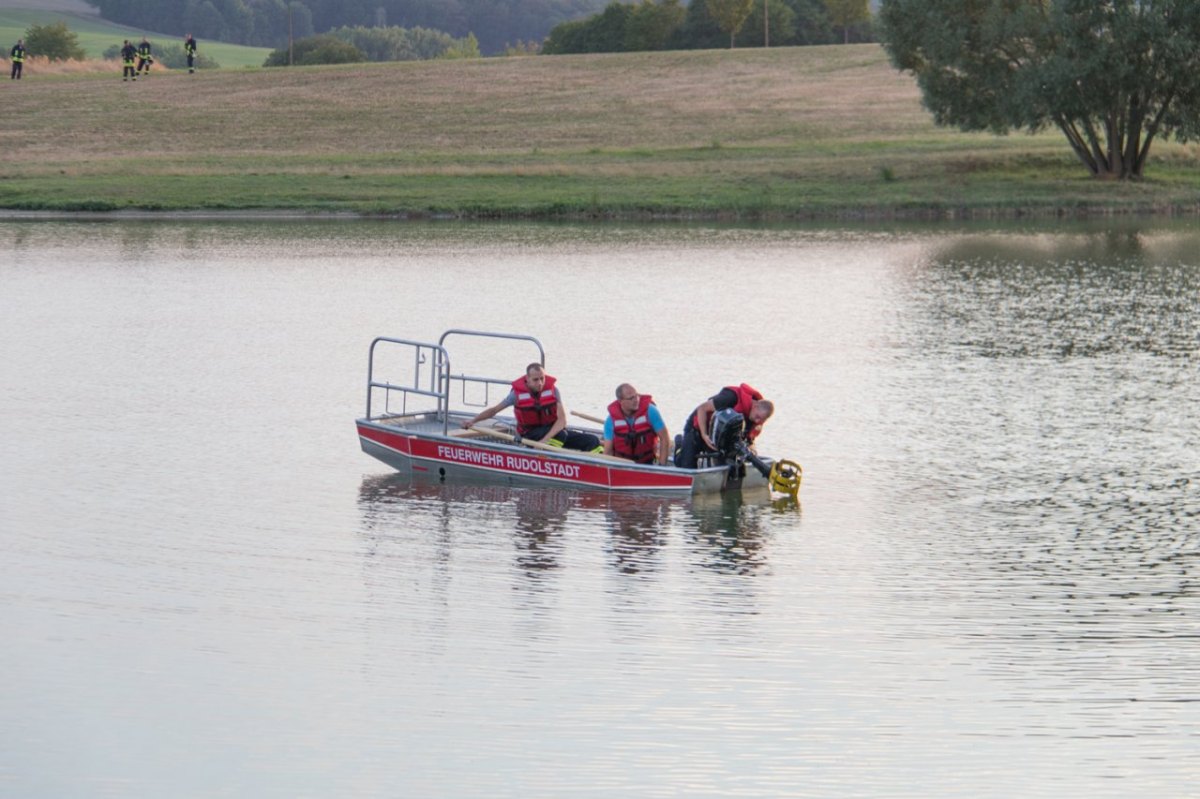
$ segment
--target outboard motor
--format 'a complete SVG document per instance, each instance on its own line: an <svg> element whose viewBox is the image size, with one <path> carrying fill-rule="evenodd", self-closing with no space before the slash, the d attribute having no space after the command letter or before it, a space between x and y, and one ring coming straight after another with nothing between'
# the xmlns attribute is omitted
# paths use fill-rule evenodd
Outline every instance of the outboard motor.
<svg viewBox="0 0 1200 799"><path fill-rule="evenodd" d="M744 437L746 421L743 415L730 408L715 412L710 418L710 437L718 451L701 453L698 460L700 466L727 465L730 470L724 487L734 489L739 488L745 475L745 465L747 461L765 477L771 490L788 495L794 500L797 496L802 477L801 465L790 460L775 460L768 463L753 453Z"/></svg>
<svg viewBox="0 0 1200 799"><path fill-rule="evenodd" d="M730 468L728 487L738 487L745 474L745 463L749 462L765 477L770 477L771 467L752 452L744 438L746 421L743 415L732 409L723 409L713 414L710 419L710 438L716 446L717 450L715 457L718 464L727 464Z"/></svg>

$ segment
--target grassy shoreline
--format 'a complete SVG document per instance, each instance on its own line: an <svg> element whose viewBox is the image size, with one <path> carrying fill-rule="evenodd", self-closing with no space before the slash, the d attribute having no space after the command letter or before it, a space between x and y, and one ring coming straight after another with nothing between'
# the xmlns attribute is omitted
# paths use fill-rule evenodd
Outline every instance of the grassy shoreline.
<svg viewBox="0 0 1200 799"><path fill-rule="evenodd" d="M65 75L8 83L3 97L11 124L0 132L0 209L54 212L275 212L415 218L638 219L730 219L763 220L989 218L1131 214L1200 215L1200 146L1156 141L1146 179L1128 184L1090 179L1057 133L1000 137L935 128L911 79L892 71L878 46L854 46L520 58L159 74L133 84L105 75Z"/></svg>

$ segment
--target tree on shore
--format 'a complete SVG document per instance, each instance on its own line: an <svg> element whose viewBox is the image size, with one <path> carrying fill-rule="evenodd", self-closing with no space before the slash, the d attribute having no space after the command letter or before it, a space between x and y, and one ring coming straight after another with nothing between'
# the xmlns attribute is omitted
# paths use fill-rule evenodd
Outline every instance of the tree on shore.
<svg viewBox="0 0 1200 799"><path fill-rule="evenodd" d="M1158 136L1186 141L1200 137L1200 4L1193 0L974 0L883 0L880 10L881 39L894 67L915 74L925 104L939 125L1003 134L1016 129L1037 132L1052 125L1063 133L1077 157L1097 178L1140 179L1153 141Z"/></svg>
<svg viewBox="0 0 1200 799"><path fill-rule="evenodd" d="M728 34L730 38L730 50L734 47L735 37L751 13L754 0L707 0L707 9L722 31Z"/></svg>

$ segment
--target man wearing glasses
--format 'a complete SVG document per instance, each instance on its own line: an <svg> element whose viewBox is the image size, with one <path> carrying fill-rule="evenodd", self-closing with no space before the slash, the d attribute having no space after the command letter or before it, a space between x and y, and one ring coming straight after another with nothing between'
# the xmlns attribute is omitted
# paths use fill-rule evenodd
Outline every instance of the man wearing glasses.
<svg viewBox="0 0 1200 799"><path fill-rule="evenodd" d="M666 465L668 461L671 439L660 414L650 395L639 394L633 386L627 383L623 383L616 388L616 400L609 405L603 433L603 452L607 455L614 455L640 463Z"/></svg>

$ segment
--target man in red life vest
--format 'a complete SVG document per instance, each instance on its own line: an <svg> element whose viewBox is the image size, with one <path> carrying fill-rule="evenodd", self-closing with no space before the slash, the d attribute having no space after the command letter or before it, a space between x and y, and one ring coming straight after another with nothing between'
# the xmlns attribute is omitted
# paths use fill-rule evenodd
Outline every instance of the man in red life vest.
<svg viewBox="0 0 1200 799"><path fill-rule="evenodd" d="M614 455L641 463L667 465L670 447L670 435L651 396L647 394L640 394L629 383L623 383L616 388L616 400L608 406L608 415L604 424L603 452L607 455Z"/></svg>
<svg viewBox="0 0 1200 799"><path fill-rule="evenodd" d="M774 412L773 403L763 398L760 392L747 384L743 383L737 386L727 386L697 407L687 419L680 449L676 456L675 465L684 468L696 468L699 456L705 452L714 452L716 448L709 435L709 418L718 411L731 408L745 417L746 425L744 436L748 444L753 448L753 443L761 431L763 425Z"/></svg>
<svg viewBox="0 0 1200 799"><path fill-rule="evenodd" d="M541 364L535 362L528 365L525 375L512 382L512 389L503 401L482 411L473 418L462 423L462 427L469 428L478 422L492 417L505 408L513 407L520 437L575 450L590 451L599 449L600 441L596 436L566 429L566 412L554 377L546 374Z"/></svg>

